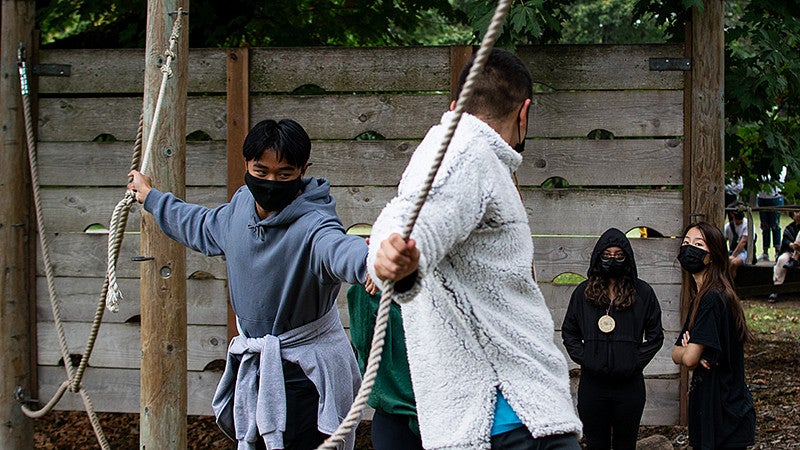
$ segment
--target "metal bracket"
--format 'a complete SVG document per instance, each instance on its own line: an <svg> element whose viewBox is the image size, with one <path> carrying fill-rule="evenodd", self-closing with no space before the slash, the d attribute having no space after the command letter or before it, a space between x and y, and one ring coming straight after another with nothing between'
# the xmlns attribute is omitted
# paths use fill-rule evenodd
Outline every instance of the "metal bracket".
<svg viewBox="0 0 800 450"><path fill-rule="evenodd" d="M649 58L649 70L654 71L687 71L691 70L692 66L690 58Z"/></svg>
<svg viewBox="0 0 800 450"><path fill-rule="evenodd" d="M71 73L71 65L61 64L39 64L31 66L31 74L41 76L48 76L69 77Z"/></svg>
<svg viewBox="0 0 800 450"><path fill-rule="evenodd" d="M27 394L22 386L16 385L14 392L14 396L18 403L25 405L26 404L34 404L40 401L37 399L33 399Z"/></svg>

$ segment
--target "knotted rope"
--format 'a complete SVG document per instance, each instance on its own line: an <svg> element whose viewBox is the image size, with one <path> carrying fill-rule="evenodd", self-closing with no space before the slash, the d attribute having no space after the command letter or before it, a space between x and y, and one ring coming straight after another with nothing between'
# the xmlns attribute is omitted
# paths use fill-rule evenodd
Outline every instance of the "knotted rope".
<svg viewBox="0 0 800 450"><path fill-rule="evenodd" d="M53 266L50 256L49 240L44 226L38 167L38 157L35 142L27 76L27 68L24 57L24 47L20 44L18 59L21 91L24 115L33 194L44 267L61 354L67 374L67 379L59 387L49 402L39 410L31 410L25 403L20 408L30 418L40 418L53 409L67 389L76 393L80 393L99 443L104 450L110 448L87 391L81 386L82 377L97 338L105 307L114 312L118 311L118 305L122 297L116 282L116 266L130 208L136 197L132 191L128 191L115 208L110 222L108 244L108 267L89 337L77 371L73 366L61 315L61 304L55 290ZM152 147L154 132L157 128L167 79L172 76L171 64L174 59L176 42L180 35L182 9L179 8L166 52L167 58L161 69L163 76L150 133L141 172L145 170ZM141 113L130 170L138 168L141 154L144 115Z"/></svg>
<svg viewBox="0 0 800 450"><path fill-rule="evenodd" d="M445 135L413 206L409 220L404 226L401 235L406 241L409 237L424 203L432 186L433 182L460 120L465 110L465 105L471 96L477 75L482 71L505 19L511 0L500 0L476 56L456 105L452 119L447 127ZM367 364L361 386L348 414L338 428L318 449L337 449L341 441L357 426L375 382L383 351L391 301L394 294L394 283L385 280L376 319L376 323Z"/></svg>

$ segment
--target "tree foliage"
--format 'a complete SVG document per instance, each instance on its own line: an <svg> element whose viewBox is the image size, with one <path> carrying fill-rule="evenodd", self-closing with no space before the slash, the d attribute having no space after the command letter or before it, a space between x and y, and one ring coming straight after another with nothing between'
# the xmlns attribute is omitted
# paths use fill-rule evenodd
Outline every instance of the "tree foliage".
<svg viewBox="0 0 800 450"><path fill-rule="evenodd" d="M453 8L448 0L384 0L372 1L350 0L206 0L190 4L190 47L228 47L246 44L254 46L379 45L407 45L422 44L427 35L437 36L438 43L448 43L448 37L469 38L471 31L463 26L466 20L464 14ZM37 20L42 32L45 45L62 48L127 47L141 47L145 46L147 5L147 0L37 0Z"/></svg>

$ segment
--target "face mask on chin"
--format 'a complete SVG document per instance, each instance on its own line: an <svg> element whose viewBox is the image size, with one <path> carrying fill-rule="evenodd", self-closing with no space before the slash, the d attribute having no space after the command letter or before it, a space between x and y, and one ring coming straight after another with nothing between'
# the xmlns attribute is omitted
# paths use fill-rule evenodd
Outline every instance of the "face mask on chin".
<svg viewBox="0 0 800 450"><path fill-rule="evenodd" d="M245 183L253 196L258 205L266 211L273 212L280 211L290 204L297 196L303 185L301 176L295 179L287 181L275 181L265 180L252 176L248 171L245 175Z"/></svg>

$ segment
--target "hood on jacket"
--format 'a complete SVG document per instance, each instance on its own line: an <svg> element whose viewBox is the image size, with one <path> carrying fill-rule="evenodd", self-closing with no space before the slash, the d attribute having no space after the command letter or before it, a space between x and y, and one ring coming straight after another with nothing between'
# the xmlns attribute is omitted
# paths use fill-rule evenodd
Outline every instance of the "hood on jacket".
<svg viewBox="0 0 800 450"><path fill-rule="evenodd" d="M610 228L603 233L598 240L591 255L590 264L587 273L589 277L596 275L600 275L601 256L604 250L610 247L620 247L624 252L626 256L625 265L631 268L631 274L634 279L638 278L638 274L635 262L634 254L629 240L621 230L614 228Z"/></svg>

